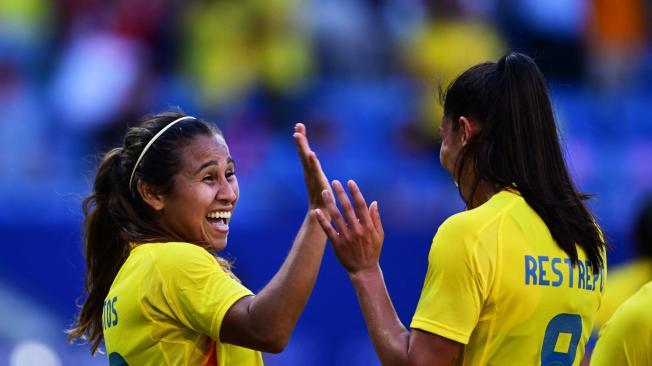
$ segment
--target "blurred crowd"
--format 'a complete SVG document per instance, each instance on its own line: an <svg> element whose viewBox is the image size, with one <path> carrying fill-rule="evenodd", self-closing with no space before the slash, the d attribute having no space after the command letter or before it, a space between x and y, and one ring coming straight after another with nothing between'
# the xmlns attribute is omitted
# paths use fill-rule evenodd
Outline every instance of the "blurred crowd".
<svg viewBox="0 0 652 366"><path fill-rule="evenodd" d="M455 76L473 64L496 59L509 50L523 51L536 59L551 87L553 100L572 171L582 189L599 197L592 204L606 233L618 247L611 255L616 262L632 256L630 224L640 198L652 187L652 110L652 51L649 2L641 0L221 0L108 0L0 0L0 193L0 227L33 222L36 214L40 225L80 222L80 198L88 192L99 154L116 145L126 129L145 114L173 108L216 122L226 137L236 161L242 194L239 218L275 222L282 214L300 212L305 207L291 133L294 122L306 122L313 145L332 179L356 178L367 195L378 200L386 221L399 228L434 230L442 218L464 207L450 179L438 166L438 131L442 111L437 95Z"/></svg>
<svg viewBox="0 0 652 366"><path fill-rule="evenodd" d="M619 137L626 107L639 99L624 100L635 92L646 89L652 72L645 61L649 59L649 10L643 0L571 0L559 1L519 0L435 0L427 1L371 0L185 1L159 0L150 1L0 0L0 103L5 117L0 125L0 195L12 201L36 200L42 208L41 196L50 196L53 183L60 194L86 191L88 174L96 162L94 155L117 143L116 139L143 114L178 106L186 112L216 121L236 150L240 174L253 174L269 163L283 170L291 156L275 149L279 134L284 140L293 122L307 122L326 160L332 157L343 165L342 174L354 172L359 179L382 180L391 161L422 160L426 166L436 163L436 141L441 110L436 93L469 65L495 59L511 48L534 56L549 80L560 87L561 105L568 101L571 116L580 115L581 121L561 120L571 129L594 125L577 138ZM648 121L633 121L632 129ZM432 180L431 174L415 180Z"/></svg>

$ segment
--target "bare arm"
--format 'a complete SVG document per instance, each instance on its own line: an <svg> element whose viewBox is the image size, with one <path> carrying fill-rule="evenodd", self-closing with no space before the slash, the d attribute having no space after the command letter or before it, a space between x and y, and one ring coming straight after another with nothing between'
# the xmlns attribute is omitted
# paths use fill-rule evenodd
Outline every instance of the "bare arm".
<svg viewBox="0 0 652 366"><path fill-rule="evenodd" d="M397 315L386 288L379 262L384 235L377 202L373 202L368 209L365 200L355 182L349 180L348 185L354 204L352 205L340 182L334 181L333 188L341 206L344 216L340 213L330 192L323 192L326 207L337 229L332 226L321 210L317 210L318 219L329 239L338 258L347 271L355 289L373 345L383 365L454 365L460 363L462 344L431 333L418 330L408 331L401 322Z"/></svg>
<svg viewBox="0 0 652 366"><path fill-rule="evenodd" d="M223 321L220 336L221 341L273 353L281 352L288 342L295 325L306 304L314 285L323 255L326 241L326 236L320 226L312 210L323 206L321 191L328 188L328 183L315 153L311 151L307 140L305 127L301 124L296 124L294 137L302 163L309 199L309 210L298 233L288 256L275 276L256 296L245 297L234 304L227 312Z"/></svg>

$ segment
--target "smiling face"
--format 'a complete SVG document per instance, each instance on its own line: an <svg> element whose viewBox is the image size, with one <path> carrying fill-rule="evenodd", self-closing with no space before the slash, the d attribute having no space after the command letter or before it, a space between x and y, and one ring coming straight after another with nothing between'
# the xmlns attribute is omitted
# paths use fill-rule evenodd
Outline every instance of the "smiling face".
<svg viewBox="0 0 652 366"><path fill-rule="evenodd" d="M173 178L173 187L171 191L164 195L162 200L163 204L158 220L159 224L190 243L202 243L215 250L220 250L226 247L230 219L239 195L239 189L234 167L234 162L230 155L228 147L223 137L219 135L197 135L181 152L182 168Z"/></svg>

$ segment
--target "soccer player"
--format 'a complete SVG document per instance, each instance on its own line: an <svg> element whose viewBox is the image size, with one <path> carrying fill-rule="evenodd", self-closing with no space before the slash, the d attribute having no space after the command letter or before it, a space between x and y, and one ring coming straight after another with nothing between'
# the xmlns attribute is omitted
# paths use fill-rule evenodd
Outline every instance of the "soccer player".
<svg viewBox="0 0 652 366"><path fill-rule="evenodd" d="M87 266L86 287L87 296L70 337L88 340L93 355L104 339L110 365L262 365L261 351L276 353L283 350L312 290L325 248L326 237L311 210L323 206L321 192L329 186L315 154L310 149L303 124L295 125L294 137L302 164L309 198L309 210L285 262L269 283L255 296L231 273L228 262L210 253L225 249L231 219L239 194L234 161L222 134L213 124L174 111L151 116L126 133L123 146L109 151L99 166L92 193L84 202L84 241Z"/></svg>
<svg viewBox="0 0 652 366"><path fill-rule="evenodd" d="M620 265L611 267L609 273L609 285L605 292L604 298L601 307L596 315L594 326L594 333L597 333L603 324L613 315L617 308L621 305L635 293L644 285L652 280L652 195L643 201L642 208L634 220L633 233L634 254L635 258Z"/></svg>
<svg viewBox="0 0 652 366"><path fill-rule="evenodd" d="M375 349L382 363L388 365L579 365L605 285L604 241L592 215L583 202L587 197L575 188L564 161L545 81L534 61L520 53L510 53L496 62L483 63L470 68L453 81L445 93L440 163L452 175L468 210L449 217L437 230L428 258L429 265L420 299L409 330L400 323L386 289L379 261L384 234L376 201L368 207L355 181L348 182L352 203L341 183L333 181L334 193L323 191L327 212L317 210L318 217L339 260L347 271L355 289ZM334 194L341 205L341 212L337 209Z"/></svg>
<svg viewBox="0 0 652 366"><path fill-rule="evenodd" d="M613 315L603 326L591 359L590 366L611 366L615 365L652 366L652 282L649 282L619 307Z"/></svg>

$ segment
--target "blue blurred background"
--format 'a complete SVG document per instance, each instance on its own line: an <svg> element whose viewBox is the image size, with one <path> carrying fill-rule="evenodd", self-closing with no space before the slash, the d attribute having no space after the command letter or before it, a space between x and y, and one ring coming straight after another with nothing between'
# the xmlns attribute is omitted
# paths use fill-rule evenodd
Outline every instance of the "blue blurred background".
<svg viewBox="0 0 652 366"><path fill-rule="evenodd" d="M242 192L225 256L235 260L235 271L254 292L262 288L282 263L307 208L302 175L291 136L294 122L306 122L312 145L330 179L356 179L369 200L378 200L387 234L381 263L392 299L402 321L409 325L423 281L431 239L442 220L464 208L453 183L438 163L438 125L441 113L436 90L474 63L496 59L509 50L523 51L535 58L549 82L569 166L581 190L597 195L590 203L615 249L609 253L610 265L632 258L631 221L652 183L652 71L648 3L640 0L300 0L176 1L0 0L0 231L3 243L0 258L0 365L107 365L104 354L92 359L86 346L67 345L64 332L73 322L85 272L80 241L81 200L88 192L100 154L119 143L124 130L142 115L178 106L185 112L215 121L224 133L235 158ZM286 352L266 358L269 365L377 365L353 291L345 274L328 248L317 285Z"/></svg>

